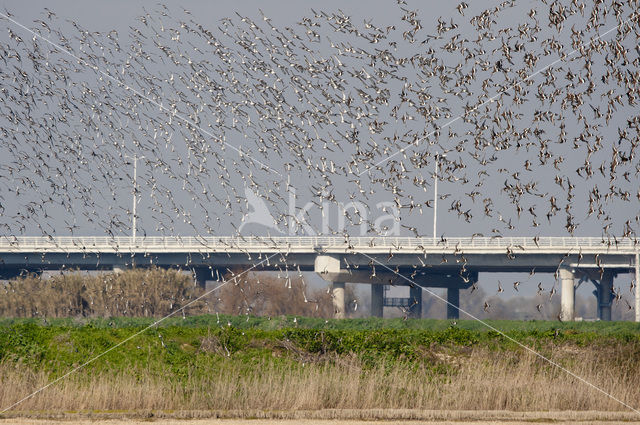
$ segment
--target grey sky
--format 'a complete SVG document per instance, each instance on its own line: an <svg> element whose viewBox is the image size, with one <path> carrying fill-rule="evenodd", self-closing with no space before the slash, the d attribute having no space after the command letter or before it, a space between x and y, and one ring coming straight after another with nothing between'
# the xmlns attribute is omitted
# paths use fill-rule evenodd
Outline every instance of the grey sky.
<svg viewBox="0 0 640 425"><path fill-rule="evenodd" d="M604 185L607 180L594 178L583 186L574 172L583 159L582 155L574 155L570 147L556 145L553 140L558 130L554 124L544 123L543 129L550 134L553 158L564 158L557 170L548 165L534 167L532 172L523 171L522 166L526 161L535 162L536 154L527 148L515 149L511 148L497 154L497 159L490 165L482 166L469 160L465 153L449 152L450 161L458 160L465 163L467 170L458 170L445 176L451 179L469 178L472 182L478 180L477 173L481 170L488 172L484 184L473 201L464 196L474 190L471 184L462 185L454 180L440 182L440 193L453 195L439 203L440 217L438 229L446 235L457 236L469 235L476 232L489 234L492 229L499 229L503 235L514 234L567 235L561 214L549 222L543 218L538 218L540 227L532 228L528 209L534 207L541 217L550 196L555 194L562 209L563 190L553 183L554 174L562 178L569 178L576 187L574 194L575 213L579 224L577 235L598 235L602 233L602 218L586 217L586 192L594 182ZM126 46L132 34L128 27L141 25L135 18L149 11L153 15L159 6L125 2L104 4L99 2L78 5L72 2L58 2L48 8L57 14L59 27L63 33L74 34L75 28L65 20L73 21L88 30L106 32L114 28L118 31L122 46ZM310 4L296 2L245 2L241 4L221 5L204 2L190 2L168 8L174 21L192 18L215 31L224 16L239 20L236 12L256 20L260 19L259 7L279 28L296 27L302 16L313 16ZM335 12L341 9L357 26L366 20L383 27L400 24L399 18L402 13L394 2L370 2L365 9L361 5L326 2L316 10ZM451 3L435 2L428 4L408 4L407 10L417 9L423 28L420 33L420 40L436 32L439 16L448 23L455 19L460 25L477 11L495 4L491 2L475 3L462 18ZM521 203L523 212L519 221L509 198L501 190L505 183L515 184L516 180L510 175L515 172L537 184L537 191L546 197L526 196ZM118 167L123 180L114 185L117 206L122 210L118 218L121 223L130 223L129 199L131 166L124 164L110 164ZM432 155L435 151L453 146L458 139L473 139L462 132L469 127L460 121L442 132L451 130L459 135L452 140L440 140L430 137L406 152ZM424 168L408 170L409 180L416 177L425 179L425 192L406 182L402 183L402 191L414 195L417 202L432 199L432 161L428 160ZM5 7L22 23L34 25L33 21L45 15L44 8L48 3L4 2ZM530 8L538 9L541 16L546 6L534 2L516 2L514 7L500 12L501 19L495 26L524 22ZM299 173L289 176L297 183L292 185L296 192L296 205L299 209L312 199L309 192L311 187L320 187L320 178ZM415 228L423 235L430 235L432 211L425 206L421 215L418 210L402 211L402 224ZM620 234L621 222L631 217L637 209L636 200L629 203L612 202L606 213L612 220L611 233ZM372 221L384 213L375 205L381 201L393 202L393 194L374 185L368 185L374 192L369 199L359 198L354 200L367 204ZM151 204L143 195L139 203L140 227L139 232L156 233L153 223L159 221L150 214ZM384 137L392 137L394 133L402 134L403 128L433 130L432 124L398 122L386 132L371 138L381 145L385 143ZM436 120L435 124L441 126L460 114L468 100L446 93L450 116ZM555 54L541 55L543 47L539 41L526 46L534 54L540 56L537 65L530 73L558 59ZM162 66L149 62L145 68L133 67L129 83L138 88L133 78L147 73L159 76L165 71ZM347 177L346 184L333 184L334 195L340 202L347 203L355 189ZM407 56L422 53L430 44L404 43L400 38L397 53ZM615 123L623 122L631 111L617 110L614 121L601 131L606 140L617 135ZM169 187L180 208L194 210L188 194L176 187ZM153 164L140 163L140 190L144 196L149 190L148 176ZM474 215L469 224L459 215L448 212L452 202L458 199L462 200L462 211L467 210ZM349 37L340 38L329 33L314 47L319 53L331 54L330 38L349 41ZM517 110L524 117L516 122L530 125L532 116L536 110L546 112L544 106L528 107ZM541 34L565 41L572 31L567 23L562 31L555 32L543 26ZM247 211L247 204L235 203L228 221L236 223ZM310 208L308 222L315 231L321 231L321 219L317 208ZM246 140L238 133L226 135L226 143L236 147L247 145ZM269 205L274 216L288 212L289 200L285 193L285 202ZM100 85L92 71L75 76L90 87ZM535 99L537 86L545 77L539 75L531 79L527 97ZM283 171L281 181L286 173L273 154L262 160L275 170ZM337 164L344 158L335 153L320 152L309 155L317 158L323 156ZM150 108L152 124L169 120L167 114ZM92 224L84 225L79 216L77 233L102 232ZM494 212L491 218L483 214L482 198L491 199ZM280 179L273 172L261 173L256 169L256 178L261 177L266 182ZM386 178L374 171L371 176L367 173L360 176L364 187L373 178ZM122 88L115 88L113 98L131 98L131 93ZM229 178L242 196L244 182L233 175ZM339 213L337 205L330 205L330 214L334 229ZM424 78L409 67L403 71L408 79ZM188 227L175 225L172 232L187 234L195 232ZM569 137L577 132L571 120L564 120ZM184 147L174 139L176 153L173 158L185 155ZM428 81L426 85L434 90L434 97L444 95L437 89L437 81ZM375 158L374 163L397 151L397 145ZM228 148L223 157L237 159L237 154ZM459 58L443 53L442 60L452 59L451 67ZM604 160L608 154L604 148L602 153L597 152L592 156ZM124 153L138 153L134 146L124 146ZM128 233L126 226L114 226L117 233ZM470 30L460 36L472 39L477 35ZM143 110L150 105L144 101L133 109ZM401 91L401 84L390 83L389 88ZM392 104L387 109L381 108L380 116L384 119ZM498 47L495 43L480 44L483 48ZM224 233L224 225L220 225L212 231ZM364 61L354 61L354 67L363 65ZM508 228L507 221L512 220L514 229ZM345 131L345 125L336 127L338 131ZM193 222L197 221L198 210L194 212ZM154 46L148 38L148 47L150 51ZM403 234L411 234L406 228L401 228ZM204 115L202 123L211 124ZM579 68L576 63L564 67ZM213 150L225 147L213 144ZM150 134L142 134L140 139L148 138ZM480 88L471 84L472 92ZM259 227L249 230L260 232ZM155 153L160 157L166 153ZM216 178L213 170L211 178ZM198 232L205 230L199 226ZM491 103L487 108L491 112ZM329 132L325 136L336 134Z"/></svg>

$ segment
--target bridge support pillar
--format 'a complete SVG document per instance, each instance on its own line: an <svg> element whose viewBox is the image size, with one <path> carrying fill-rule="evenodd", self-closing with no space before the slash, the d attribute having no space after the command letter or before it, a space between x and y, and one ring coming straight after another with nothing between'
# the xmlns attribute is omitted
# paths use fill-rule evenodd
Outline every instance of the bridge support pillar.
<svg viewBox="0 0 640 425"><path fill-rule="evenodd" d="M212 280L212 274L208 267L197 267L193 269L193 275L196 285L202 288L206 287L206 280Z"/></svg>
<svg viewBox="0 0 640 425"><path fill-rule="evenodd" d="M14 267L10 268L6 268L0 269L0 280L10 280L19 278L32 277L40 277L43 271L40 269L30 269L18 267Z"/></svg>
<svg viewBox="0 0 640 425"><path fill-rule="evenodd" d="M334 318L339 319L345 318L345 283L341 282L333 282L332 289L332 296L334 311Z"/></svg>
<svg viewBox="0 0 640 425"><path fill-rule="evenodd" d="M640 254L636 253L635 256L635 322L640 322Z"/></svg>
<svg viewBox="0 0 640 425"><path fill-rule="evenodd" d="M573 321L575 313L575 296L574 273L571 269L562 267L559 271L559 275L561 283L561 309L560 318L564 321Z"/></svg>
<svg viewBox="0 0 640 425"><path fill-rule="evenodd" d="M459 319L460 292L459 288L448 287L447 290L447 300L449 304L447 304L447 319Z"/></svg>
<svg viewBox="0 0 640 425"><path fill-rule="evenodd" d="M611 321L611 313L613 281L614 275L612 271L606 270L601 277L600 284L598 288L598 315L601 321Z"/></svg>
<svg viewBox="0 0 640 425"><path fill-rule="evenodd" d="M8 280L15 279L21 276L22 274L22 269L16 267L14 268L3 268L0 272L0 280Z"/></svg>
<svg viewBox="0 0 640 425"><path fill-rule="evenodd" d="M378 284L371 284L371 317L383 317L383 307L384 289L384 285Z"/></svg>
<svg viewBox="0 0 640 425"><path fill-rule="evenodd" d="M414 318L422 318L422 288L414 284L410 286L410 300L409 317Z"/></svg>

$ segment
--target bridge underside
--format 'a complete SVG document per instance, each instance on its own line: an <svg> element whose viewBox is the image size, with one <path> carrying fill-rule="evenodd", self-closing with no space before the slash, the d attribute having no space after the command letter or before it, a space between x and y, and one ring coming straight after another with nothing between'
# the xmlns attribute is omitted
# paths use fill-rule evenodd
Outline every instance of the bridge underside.
<svg viewBox="0 0 640 425"><path fill-rule="evenodd" d="M634 267L634 256L617 254L589 255L572 254L568 255L554 254L515 254L508 256L504 254L397 254L315 253L282 253L276 254L267 252L233 253L218 252L150 253L100 253L82 252L24 253L0 252L0 268L11 268L57 270L63 268L77 268L85 270L101 270L116 267L148 266L171 267L182 266L186 268L201 266L221 268L245 268L258 264L260 269L273 270L295 266L304 271L314 271L316 257L321 256L337 257L346 268L370 270L372 265L381 270L386 268L419 269L434 269L445 271L456 271L463 267L479 272L527 272L534 268L540 272L554 272L561 266L579 268L599 268L627 270Z"/></svg>

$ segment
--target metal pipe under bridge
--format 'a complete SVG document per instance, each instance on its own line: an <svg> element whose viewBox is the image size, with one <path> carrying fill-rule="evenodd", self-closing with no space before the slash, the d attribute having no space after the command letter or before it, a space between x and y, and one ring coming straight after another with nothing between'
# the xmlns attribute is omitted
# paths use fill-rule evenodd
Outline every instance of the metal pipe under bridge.
<svg viewBox="0 0 640 425"><path fill-rule="evenodd" d="M383 288L387 285L410 285L411 308L413 316L420 316L422 293L420 287L447 287L449 303L459 306L459 290L469 287L477 281L479 272L527 272L534 269L538 272L554 273L561 283L561 319L574 320L574 301L576 285L588 280L596 286L599 317L603 320L611 320L613 279L620 273L635 273L635 283L640 281L639 259L640 245L637 239L607 239L600 237L452 237L448 238L288 236L186 237L55 237L1 236L0 241L0 278L7 279L26 273L39 273L49 270L119 270L129 267L175 267L191 270L199 283L203 285L208 280L219 280L228 269L250 267L258 264L255 270L287 270L314 271L333 286L336 317L344 317L344 282L371 284L372 315L381 316L385 302ZM640 322L640 285L635 284L635 320ZM447 315L451 318L458 318L458 309L449 305Z"/></svg>

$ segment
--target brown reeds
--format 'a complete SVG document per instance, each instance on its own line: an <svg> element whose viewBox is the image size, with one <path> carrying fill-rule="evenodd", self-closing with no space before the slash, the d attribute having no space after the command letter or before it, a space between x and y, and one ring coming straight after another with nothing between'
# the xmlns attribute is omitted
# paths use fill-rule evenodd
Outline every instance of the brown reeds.
<svg viewBox="0 0 640 425"><path fill-rule="evenodd" d="M138 268L115 273L90 274L79 272L55 275L45 278L30 276L14 279L0 286L0 317L31 317L50 318L73 317L159 317L164 316L203 295L206 289L196 285L190 273L173 269L151 268ZM234 279L234 273L229 273L225 284L211 294L188 306L185 313L190 315L219 313L236 315L275 316L286 314L313 317L333 317L333 308L330 294L324 290L308 288L302 276L282 276L272 273L249 273ZM347 287L346 299L352 300L356 298L351 287ZM220 286L221 282L214 282L214 286ZM353 303L349 303L347 307L353 307Z"/></svg>
<svg viewBox="0 0 640 425"><path fill-rule="evenodd" d="M31 276L16 279L4 284L0 301L0 315L7 317L36 317L49 318L72 317L108 317L115 316L146 317L164 315L186 303L197 296L201 291L187 274L171 269L152 268L127 270L121 273L86 274L81 272L56 275L46 278Z"/></svg>
<svg viewBox="0 0 640 425"><path fill-rule="evenodd" d="M520 350L504 351L476 348L463 355L432 353L446 372L434 372L433 368L406 363L379 364L371 369L353 356L338 357L286 367L274 360L262 360L249 369L238 362L226 361L207 375L176 382L168 370L166 375L133 374L127 371L74 374L21 404L19 409L28 411L109 410L238 410L248 412L258 410L385 409L552 411L558 410L621 411L626 408L616 401L528 352ZM555 347L549 354L557 361L567 365L576 374L624 402L634 405L640 398L640 371L637 367L637 359L626 359L624 346L604 349L567 347ZM0 405L7 406L47 383L52 378L41 372L11 363L0 364Z"/></svg>

